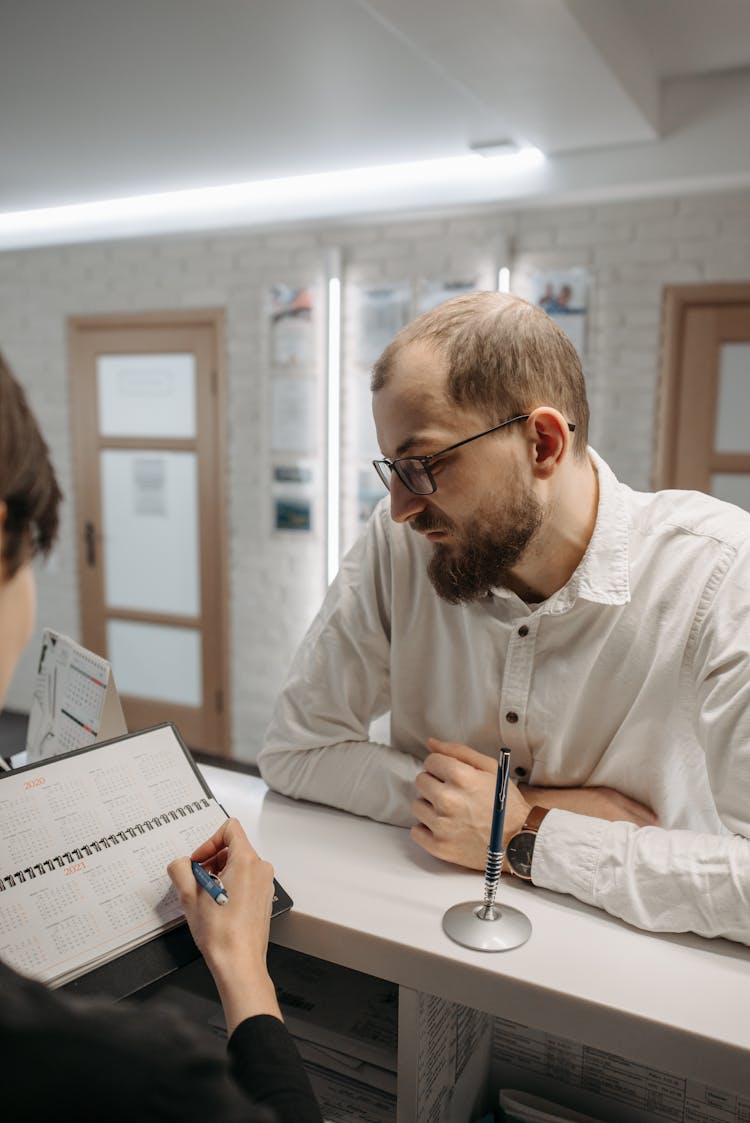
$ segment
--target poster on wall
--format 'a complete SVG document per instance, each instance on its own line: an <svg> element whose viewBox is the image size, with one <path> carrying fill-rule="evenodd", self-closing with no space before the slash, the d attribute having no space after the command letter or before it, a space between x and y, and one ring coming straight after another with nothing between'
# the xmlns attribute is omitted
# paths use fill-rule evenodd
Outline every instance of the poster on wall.
<svg viewBox="0 0 750 1123"><path fill-rule="evenodd" d="M294 287L280 283L272 285L270 295L271 355L273 364L281 366L297 365L302 366L313 364L314 359L314 325L313 321L314 301L313 290L309 287Z"/></svg>
<svg viewBox="0 0 750 1123"><path fill-rule="evenodd" d="M586 321L589 280L588 271L582 267L533 273L531 280L533 302L544 309L564 330L576 348L580 357L584 357L586 344Z"/></svg>
<svg viewBox="0 0 750 1123"><path fill-rule="evenodd" d="M358 359L360 364L369 367L376 361L382 352L395 336L410 320L412 313L412 289L410 284L404 282L396 285L362 288L359 293L359 336Z"/></svg>
<svg viewBox="0 0 750 1123"><path fill-rule="evenodd" d="M273 451L296 452L313 452L315 442L315 383L313 379L289 378L274 378L271 384L272 389L271 418L271 446Z"/></svg>
<svg viewBox="0 0 750 1123"><path fill-rule="evenodd" d="M477 282L475 278L471 280L455 280L421 281L419 287L417 301L417 314L421 314L460 294L477 290Z"/></svg>
<svg viewBox="0 0 750 1123"><path fill-rule="evenodd" d="M310 499L299 497L286 497L282 496L274 498L274 529L285 531L298 531L310 532L312 528L312 503Z"/></svg>
<svg viewBox="0 0 750 1123"><path fill-rule="evenodd" d="M273 466L271 472L272 522L274 531L312 532L314 526L314 510L316 487L316 465L314 460L290 458Z"/></svg>

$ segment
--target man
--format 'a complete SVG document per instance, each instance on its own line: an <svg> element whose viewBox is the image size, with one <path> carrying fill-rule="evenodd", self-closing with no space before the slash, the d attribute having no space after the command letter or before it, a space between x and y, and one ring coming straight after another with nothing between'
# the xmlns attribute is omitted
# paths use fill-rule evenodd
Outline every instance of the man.
<svg viewBox="0 0 750 1123"><path fill-rule="evenodd" d="M390 514L382 503L343 565L292 666L259 761L268 783L284 792L411 828L413 841L438 858L480 870L485 862L499 746L510 748L513 777L505 823L506 869L538 886L567 893L648 930L696 932L750 943L750 515L699 493L638 494L621 484L587 444L588 410L580 362L567 337L543 311L510 296L478 292L449 301L406 326L373 368L373 408L383 459L375 464L390 491ZM369 741L370 722L390 710L391 744Z"/></svg>
<svg viewBox="0 0 750 1123"><path fill-rule="evenodd" d="M3 1118L16 1123L53 1119L66 1123L95 1121L238 1121L264 1123L320 1123L321 1116L300 1059L282 1022L275 991L265 965L273 891L273 868L257 856L238 821L231 818L191 856L221 874L230 901L221 909L195 880L188 857L175 858L168 868L193 935L216 982L226 1021L231 1068L217 1044L170 1012L132 1007L68 998L16 973L0 960L0 1047L10 1078L3 1092ZM49 553L57 534L60 493L46 446L21 389L0 354L0 706L19 657L33 631L36 587L31 562L34 552Z"/></svg>

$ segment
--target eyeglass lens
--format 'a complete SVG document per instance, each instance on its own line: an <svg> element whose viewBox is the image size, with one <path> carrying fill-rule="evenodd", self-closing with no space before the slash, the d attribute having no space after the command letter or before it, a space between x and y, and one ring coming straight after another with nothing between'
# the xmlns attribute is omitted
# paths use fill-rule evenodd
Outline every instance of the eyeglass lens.
<svg viewBox="0 0 750 1123"><path fill-rule="evenodd" d="M420 461L406 458L398 461L396 469L407 488L416 494L428 494L432 492L433 486L428 471Z"/></svg>
<svg viewBox="0 0 750 1123"><path fill-rule="evenodd" d="M431 494L434 488L428 471L418 459L402 458L396 462L395 468L391 468L390 464L382 461L374 462L377 471L386 487L390 490L392 474L395 470L404 485L415 494Z"/></svg>

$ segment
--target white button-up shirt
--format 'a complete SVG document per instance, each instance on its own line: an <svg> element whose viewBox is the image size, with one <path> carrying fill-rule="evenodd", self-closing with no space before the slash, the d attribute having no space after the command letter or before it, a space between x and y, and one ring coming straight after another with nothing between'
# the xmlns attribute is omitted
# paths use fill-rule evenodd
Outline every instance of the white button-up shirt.
<svg viewBox="0 0 750 1123"><path fill-rule="evenodd" d="M595 529L584 557L566 585L538 606L529 606L507 589L473 604L451 605L437 597L425 573L432 547L423 537L390 519L387 497L375 510L365 533L349 553L291 667L258 762L263 776L278 791L406 827L414 823L411 807L429 736L466 744L495 758L501 745L511 749L511 775L532 785L558 787L608 786L652 808L660 825L639 828L558 810L548 812L537 839L532 872L534 884L572 895L645 929L719 935L750 944L750 514L697 492L637 493L617 481L605 462L590 452L599 477L599 506ZM390 711L390 745L369 740L372 719Z"/></svg>

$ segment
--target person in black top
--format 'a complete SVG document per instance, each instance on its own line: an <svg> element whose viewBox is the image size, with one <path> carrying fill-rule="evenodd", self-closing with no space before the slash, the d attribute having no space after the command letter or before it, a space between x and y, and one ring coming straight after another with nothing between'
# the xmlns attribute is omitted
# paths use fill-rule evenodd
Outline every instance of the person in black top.
<svg viewBox="0 0 750 1123"><path fill-rule="evenodd" d="M191 856L222 877L229 900L222 908L195 881L188 856L176 859L167 867L195 941L214 977L225 1015L228 1037L227 1051L205 1033L184 1024L175 1011L66 996L20 975L2 962L3 937L0 929L0 1054L3 1060L2 1118L10 1123L165 1122L183 1123L322 1123L322 1117L300 1058L282 1020L273 985L265 965L273 891L273 868L256 854L238 821L231 818ZM35 613L34 553L48 554L56 538L61 494L45 443L22 390L0 354L0 705L18 660L32 633Z"/></svg>

